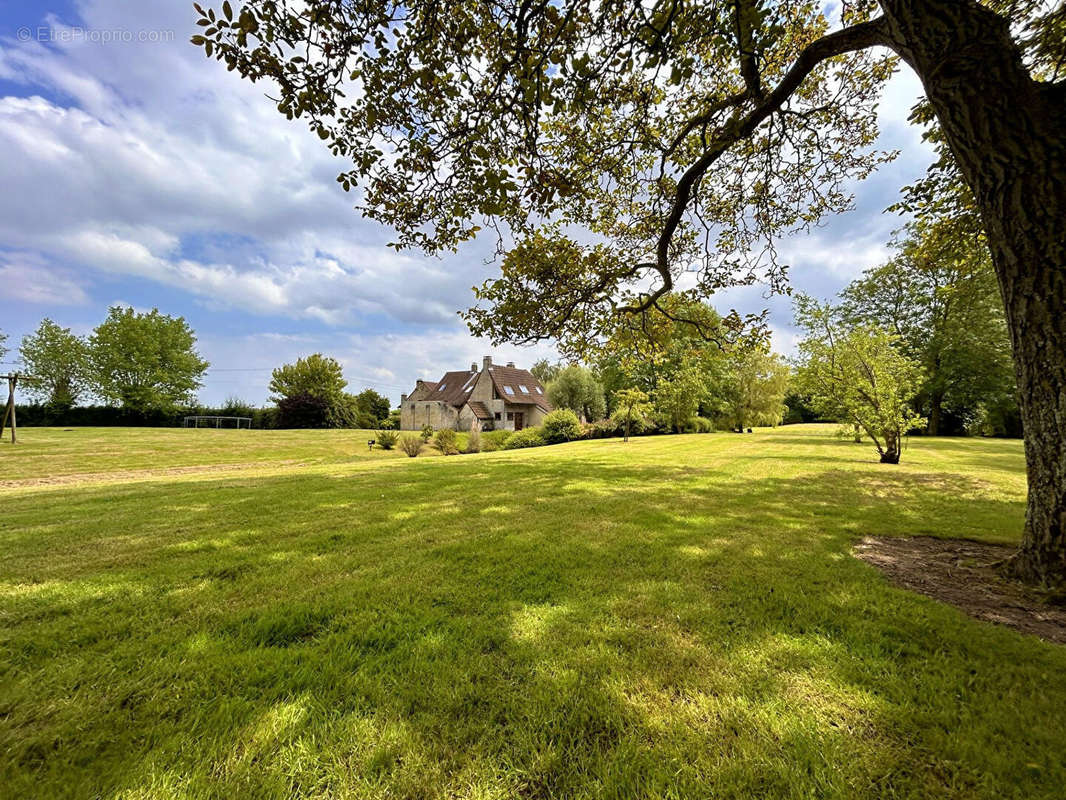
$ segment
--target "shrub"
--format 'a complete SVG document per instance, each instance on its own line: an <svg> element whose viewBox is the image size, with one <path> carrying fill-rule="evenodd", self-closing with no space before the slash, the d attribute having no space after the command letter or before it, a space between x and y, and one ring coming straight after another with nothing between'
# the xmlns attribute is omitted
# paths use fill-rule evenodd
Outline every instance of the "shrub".
<svg viewBox="0 0 1066 800"><path fill-rule="evenodd" d="M384 429L378 432L377 437L377 442L380 447L385 450L392 450L398 441L398 435L395 431Z"/></svg>
<svg viewBox="0 0 1066 800"><path fill-rule="evenodd" d="M481 451L481 432L476 428L471 428L468 434L465 450L466 453L476 453Z"/></svg>
<svg viewBox="0 0 1066 800"><path fill-rule="evenodd" d="M549 413L544 419L541 428L543 438L546 443L551 444L568 441L580 438L582 433L580 421L574 412L568 409L559 409Z"/></svg>
<svg viewBox="0 0 1066 800"><path fill-rule="evenodd" d="M508 430L495 430L483 434L481 438L481 447L484 452L493 452L504 448L507 441L514 433Z"/></svg>
<svg viewBox="0 0 1066 800"><path fill-rule="evenodd" d="M427 423L422 428L420 434L421 439L424 443L428 443L431 438L433 437L434 431L433 427Z"/></svg>
<svg viewBox="0 0 1066 800"><path fill-rule="evenodd" d="M507 440L503 447L506 450L542 446L546 444L544 438L540 429L536 427L528 427L512 434Z"/></svg>
<svg viewBox="0 0 1066 800"><path fill-rule="evenodd" d="M696 433L710 433L714 431L715 427L712 421L703 417L697 416L690 419L685 426L687 430Z"/></svg>
<svg viewBox="0 0 1066 800"><path fill-rule="evenodd" d="M434 439L434 446L445 456L458 454L457 436L455 431L451 429L442 429L436 432Z"/></svg>
<svg viewBox="0 0 1066 800"><path fill-rule="evenodd" d="M405 435L399 438L400 447L408 456L413 458L419 455L424 446L424 442L420 437L411 435Z"/></svg>

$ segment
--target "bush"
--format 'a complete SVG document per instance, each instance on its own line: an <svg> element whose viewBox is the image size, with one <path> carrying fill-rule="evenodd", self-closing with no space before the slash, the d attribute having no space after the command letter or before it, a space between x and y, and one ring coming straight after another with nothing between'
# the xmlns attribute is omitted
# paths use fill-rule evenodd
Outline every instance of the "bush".
<svg viewBox="0 0 1066 800"><path fill-rule="evenodd" d="M481 432L476 428L471 428L468 434L465 450L466 453L477 453L481 451Z"/></svg>
<svg viewBox="0 0 1066 800"><path fill-rule="evenodd" d="M582 433L580 421L574 412L568 409L560 409L551 412L545 417L541 427L542 435L545 442L549 444L559 443L580 438Z"/></svg>
<svg viewBox="0 0 1066 800"><path fill-rule="evenodd" d="M421 437L410 435L405 435L399 438L400 447L408 456L413 458L419 455L425 445Z"/></svg>
<svg viewBox="0 0 1066 800"><path fill-rule="evenodd" d="M686 424L685 430L695 433L709 433L714 432L715 427L712 421L703 417L697 416L690 419Z"/></svg>
<svg viewBox="0 0 1066 800"><path fill-rule="evenodd" d="M434 431L433 427L427 423L423 426L419 435L421 439L424 443L428 443L431 438L433 437Z"/></svg>
<svg viewBox="0 0 1066 800"><path fill-rule="evenodd" d="M536 427L528 427L512 434L507 440L503 447L506 450L542 446L546 444L544 438L540 429Z"/></svg>
<svg viewBox="0 0 1066 800"><path fill-rule="evenodd" d="M491 452L503 449L507 441L514 433L508 430L495 430L483 434L481 437L481 447L483 452Z"/></svg>
<svg viewBox="0 0 1066 800"><path fill-rule="evenodd" d="M434 446L445 456L459 454L456 431L449 429L442 429L436 432L434 439Z"/></svg>
<svg viewBox="0 0 1066 800"><path fill-rule="evenodd" d="M377 442L380 447L385 450L392 450L395 446L399 438L397 433L391 430L383 429L378 432L377 437Z"/></svg>

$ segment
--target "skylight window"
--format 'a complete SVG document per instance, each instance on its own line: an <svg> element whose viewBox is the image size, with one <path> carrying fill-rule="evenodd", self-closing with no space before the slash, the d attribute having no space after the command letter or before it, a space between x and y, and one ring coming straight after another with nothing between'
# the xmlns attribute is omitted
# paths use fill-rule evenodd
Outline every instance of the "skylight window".
<svg viewBox="0 0 1066 800"><path fill-rule="evenodd" d="M447 388L446 384L442 384L438 387L438 391L442 392Z"/></svg>
<svg viewBox="0 0 1066 800"><path fill-rule="evenodd" d="M506 394L511 395L513 396L515 393L514 389L510 386L504 386L504 390Z"/></svg>
<svg viewBox="0 0 1066 800"><path fill-rule="evenodd" d="M540 386L536 387L536 392L539 394L544 394Z"/></svg>
<svg viewBox="0 0 1066 800"><path fill-rule="evenodd" d="M524 385L519 385L519 388L521 392L525 394L529 394L530 393L528 388Z"/></svg>

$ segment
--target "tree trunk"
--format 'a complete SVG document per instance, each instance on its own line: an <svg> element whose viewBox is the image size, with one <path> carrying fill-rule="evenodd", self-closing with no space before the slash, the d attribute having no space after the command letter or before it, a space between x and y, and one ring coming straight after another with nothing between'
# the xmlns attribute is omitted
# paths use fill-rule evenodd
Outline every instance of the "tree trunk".
<svg viewBox="0 0 1066 800"><path fill-rule="evenodd" d="M927 434L933 436L938 435L940 426L943 398L940 392L935 392L930 395L930 413L927 428Z"/></svg>
<svg viewBox="0 0 1066 800"><path fill-rule="evenodd" d="M901 456L901 437L897 431L884 431L885 445L880 455L880 463L898 464Z"/></svg>
<svg viewBox="0 0 1066 800"><path fill-rule="evenodd" d="M1066 585L1066 84L1039 83L1030 78L1004 19L971 0L881 0L894 49L918 74L963 176L972 189L981 214L1005 306L1012 346L1025 440L1029 493L1023 543L1008 567L1012 575L1051 587Z"/></svg>

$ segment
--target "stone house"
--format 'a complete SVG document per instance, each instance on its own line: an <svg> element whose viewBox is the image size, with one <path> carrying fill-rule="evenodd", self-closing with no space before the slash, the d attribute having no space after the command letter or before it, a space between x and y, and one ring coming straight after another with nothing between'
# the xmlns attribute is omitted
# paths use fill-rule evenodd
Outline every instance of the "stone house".
<svg viewBox="0 0 1066 800"><path fill-rule="evenodd" d="M510 362L505 366L493 365L491 357L485 356L480 371L474 363L469 370L448 372L437 382L418 380L412 394L401 396L401 430L419 430L427 424L435 429L448 428L468 431L476 421L485 430L520 430L525 427L537 426L552 409L543 386L531 373Z"/></svg>

